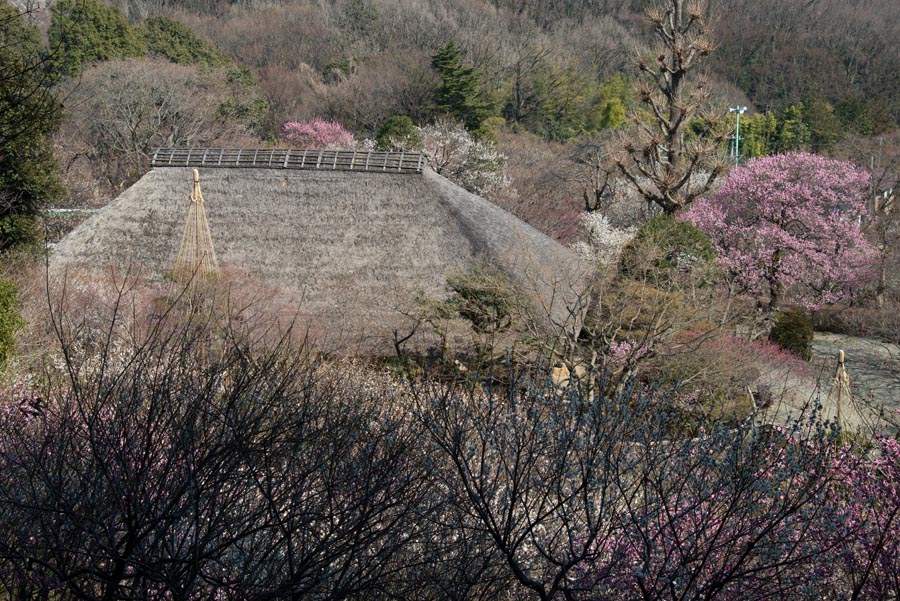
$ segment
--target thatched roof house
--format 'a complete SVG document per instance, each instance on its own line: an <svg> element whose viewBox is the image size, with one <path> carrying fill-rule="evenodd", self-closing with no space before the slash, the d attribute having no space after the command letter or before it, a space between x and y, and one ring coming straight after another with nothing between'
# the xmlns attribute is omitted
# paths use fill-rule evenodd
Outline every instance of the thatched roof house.
<svg viewBox="0 0 900 601"><path fill-rule="evenodd" d="M223 269L250 274L293 299L301 319L307 318L317 332L330 330L387 340L394 329L409 326L402 312L410 310L418 290L433 297L446 296L446 276L487 264L509 276L529 297L533 305L556 321L564 321L582 268L573 253L503 210L426 169L417 155L396 156L389 153L332 153L325 156L299 156L304 151L241 151L240 157L219 151L193 150L190 155L158 151L152 170L105 208L67 235L54 250L53 265L71 270L139 266L144 277L159 280L173 264L184 222L194 166L200 171L207 216L216 252Z"/></svg>

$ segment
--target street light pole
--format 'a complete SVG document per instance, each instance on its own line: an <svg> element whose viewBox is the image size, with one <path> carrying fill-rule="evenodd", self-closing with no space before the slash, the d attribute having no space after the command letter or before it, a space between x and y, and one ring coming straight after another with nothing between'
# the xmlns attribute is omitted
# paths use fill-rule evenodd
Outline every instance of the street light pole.
<svg viewBox="0 0 900 601"><path fill-rule="evenodd" d="M739 148L740 132L740 115L747 111L747 106L729 107L729 112L736 114L736 125L734 149L734 154L735 166L738 166L740 158Z"/></svg>

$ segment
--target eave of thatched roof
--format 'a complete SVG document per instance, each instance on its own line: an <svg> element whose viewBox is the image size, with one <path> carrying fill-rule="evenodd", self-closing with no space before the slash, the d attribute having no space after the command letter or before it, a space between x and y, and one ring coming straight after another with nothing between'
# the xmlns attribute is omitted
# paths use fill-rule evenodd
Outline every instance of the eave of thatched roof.
<svg viewBox="0 0 900 601"><path fill-rule="evenodd" d="M446 276L487 264L509 276L528 296L534 307L550 321L565 322L580 285L581 265L573 253L503 210L426 169L421 175L350 172L208 168L201 169L206 211L216 252L223 268L253 275L292 298L300 315L326 328L386 339L393 329L409 325L401 313L409 310L418 291L437 298L446 295ZM191 168L154 168L113 202L65 237L55 249L52 264L74 270L138 266L145 278L161 281L166 270L171 269L185 217L192 178Z"/></svg>

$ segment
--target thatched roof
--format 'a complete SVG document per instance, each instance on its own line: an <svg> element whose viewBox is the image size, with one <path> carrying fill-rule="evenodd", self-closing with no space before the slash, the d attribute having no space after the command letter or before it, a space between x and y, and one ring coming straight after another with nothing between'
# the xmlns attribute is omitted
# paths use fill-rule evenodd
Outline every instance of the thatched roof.
<svg viewBox="0 0 900 601"><path fill-rule="evenodd" d="M561 322L565 317L581 267L573 253L501 209L428 170L415 174L256 168L205 168L199 169L212 236L222 269L250 274L292 298L301 318L307 318L318 328L388 339L393 329L406 327L410 321L399 313L410 309L417 290L434 297L446 296L446 276L487 264L511 277L541 310ZM163 274L172 267L187 208L193 173L190 167L156 167L123 194L64 238L54 250L52 265L73 270L138 266L146 279L162 281Z"/></svg>

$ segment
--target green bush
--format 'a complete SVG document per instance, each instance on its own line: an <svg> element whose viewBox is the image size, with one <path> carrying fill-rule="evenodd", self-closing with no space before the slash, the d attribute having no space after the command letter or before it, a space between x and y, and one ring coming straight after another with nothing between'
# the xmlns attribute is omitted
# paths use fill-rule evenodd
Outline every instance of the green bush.
<svg viewBox="0 0 900 601"><path fill-rule="evenodd" d="M12 355L15 345L15 334L24 324L18 313L19 306L18 291L15 285L0 277L0 368L4 367L8 358Z"/></svg>
<svg viewBox="0 0 900 601"><path fill-rule="evenodd" d="M447 302L457 314L471 323L476 332L483 334L492 334L506 331L512 326L519 309L518 293L513 283L503 274L487 268L478 268L471 271L448 277L447 282L453 294Z"/></svg>
<svg viewBox="0 0 900 601"><path fill-rule="evenodd" d="M403 115L395 115L388 118L378 129L376 133L377 149L382 150L407 149L417 147L421 142L415 126L411 118Z"/></svg>
<svg viewBox="0 0 900 601"><path fill-rule="evenodd" d="M690 321L689 312L684 296L677 291L660 289L644 283L622 278L603 291L599 302L594 305L586 316L582 336L589 337L597 334L602 340L613 334L618 338L639 340L656 339L662 332L680 328L675 324L685 317Z"/></svg>
<svg viewBox="0 0 900 601"><path fill-rule="evenodd" d="M660 283L671 281L680 273L694 279L694 285L707 285L713 282L718 272L714 247L708 237L696 227L688 223L680 221L669 215L661 214L642 225L634 239L624 247L620 260L620 272L626 277Z"/></svg>
<svg viewBox="0 0 900 601"><path fill-rule="evenodd" d="M782 348L799 356L807 361L811 359L811 345L814 331L811 320L803 313L793 310L787 310L776 313L775 322L769 336L770 340Z"/></svg>

